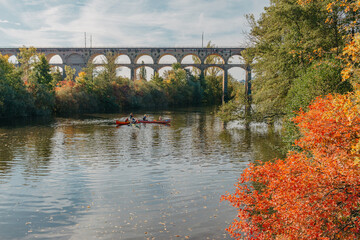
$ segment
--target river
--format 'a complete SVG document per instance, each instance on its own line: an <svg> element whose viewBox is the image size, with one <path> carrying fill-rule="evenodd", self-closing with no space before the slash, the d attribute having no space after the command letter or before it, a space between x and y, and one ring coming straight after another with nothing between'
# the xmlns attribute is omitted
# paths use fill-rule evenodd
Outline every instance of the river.
<svg viewBox="0 0 360 240"><path fill-rule="evenodd" d="M213 109L205 108L190 108L173 110L146 112L153 117L172 118L171 126L159 125L115 126L115 120L125 116L120 114L91 115L75 118L23 119L5 122L0 124L0 239L231 239L224 230L236 216L236 211L226 202L220 202L220 198L226 191L233 192L236 181L247 164L257 159L265 161L279 156L280 139L278 133L270 132L262 124L253 124L250 130L245 130L241 124L234 122L225 125L211 113ZM139 117L145 112L138 112L134 117Z"/></svg>

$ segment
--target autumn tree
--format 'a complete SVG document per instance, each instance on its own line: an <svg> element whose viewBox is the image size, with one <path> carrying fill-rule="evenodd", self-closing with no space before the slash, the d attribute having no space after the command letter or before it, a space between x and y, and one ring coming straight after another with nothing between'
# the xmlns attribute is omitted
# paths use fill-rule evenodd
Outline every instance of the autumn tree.
<svg viewBox="0 0 360 240"><path fill-rule="evenodd" d="M307 111L301 110L293 120L300 131L300 139L294 142L298 151L289 152L286 159L265 163L252 164L250 168L246 169L239 180L234 194L228 194L222 197L238 209L238 217L228 229L232 236L239 238L244 234L247 239L360 239L360 231L360 117L359 62L358 53L360 49L358 29L360 1L317 1L306 0L300 1L304 7L320 2L326 4L328 14L325 22L331 26L336 23L336 29L343 35L344 45L329 50L332 54L336 54L338 63L334 65L330 62L320 62L314 66L315 71L304 74L304 80L309 79L308 83L319 81L319 77L326 77L320 81L328 84L322 88L309 91L322 91L334 84L339 86L349 80L352 84L354 91L343 95L333 94L323 98L319 97L309 106ZM344 82L339 83L340 71ZM324 49L320 49L316 54L322 54ZM330 80L335 76L335 80Z"/></svg>
<svg viewBox="0 0 360 240"><path fill-rule="evenodd" d="M236 187L235 193L223 196L222 199L230 202L238 211L237 218L227 230L234 237L241 239L243 234L246 239L360 239L360 233L360 146L360 104L360 91L343 95L329 95L325 98L319 98L310 106L308 112L301 112L294 120L300 129L302 136L295 144L302 150L297 152L290 152L285 160L276 160L272 162L252 164L249 168L244 171Z"/></svg>
<svg viewBox="0 0 360 240"><path fill-rule="evenodd" d="M69 67L71 66L65 65L64 70L65 68L65 77L64 81L74 81L74 76L75 78L76 69L74 68Z"/></svg>
<svg viewBox="0 0 360 240"><path fill-rule="evenodd" d="M326 5L328 14L327 16L326 23L330 25L336 24L336 27L341 34L342 34L342 38L345 42L346 46L338 51L341 53L340 57L344 62L343 69L342 73L344 81L349 80L356 85L359 83L360 75L359 71L360 65L360 56L359 52L360 46L360 0L322 0ZM297 0L301 5L305 7L310 4L314 2L314 0Z"/></svg>

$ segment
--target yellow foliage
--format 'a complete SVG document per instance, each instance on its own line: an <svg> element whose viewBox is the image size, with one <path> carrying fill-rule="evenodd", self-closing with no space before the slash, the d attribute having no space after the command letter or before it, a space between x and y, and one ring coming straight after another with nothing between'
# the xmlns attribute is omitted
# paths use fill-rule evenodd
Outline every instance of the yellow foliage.
<svg viewBox="0 0 360 240"><path fill-rule="evenodd" d="M353 40L349 43L347 45L344 49L343 54L343 58L346 62L347 64L343 71L342 72L342 76L344 80L350 79L351 78L354 87L357 88L360 81L360 34L358 33L354 35Z"/></svg>
<svg viewBox="0 0 360 240"><path fill-rule="evenodd" d="M82 73L81 71L78 75L79 78L85 78L86 74L86 73L82 71Z"/></svg>
<svg viewBox="0 0 360 240"><path fill-rule="evenodd" d="M9 55L2 55L0 52L0 58L2 58L6 60L7 62L9 58Z"/></svg>
<svg viewBox="0 0 360 240"><path fill-rule="evenodd" d="M86 73L82 71L82 73L81 71L75 79L76 84L79 85L84 85L86 82Z"/></svg>

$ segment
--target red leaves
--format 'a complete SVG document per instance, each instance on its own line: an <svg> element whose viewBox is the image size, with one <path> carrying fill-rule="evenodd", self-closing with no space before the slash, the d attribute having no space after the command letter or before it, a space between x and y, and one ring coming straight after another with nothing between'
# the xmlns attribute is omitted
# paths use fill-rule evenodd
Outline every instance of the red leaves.
<svg viewBox="0 0 360 240"><path fill-rule="evenodd" d="M302 112L294 119L304 136L295 143L302 148L302 152L289 152L286 159L257 165L251 165L243 174L237 185L235 193L222 196L222 200L228 201L238 209L238 219L227 229L232 236L240 238L240 233L244 233L247 239L358 239L360 235L360 168L356 161L359 154L360 114L359 116L357 94L349 94L344 96L338 95L330 95L323 99L319 98L311 105L308 112Z"/></svg>

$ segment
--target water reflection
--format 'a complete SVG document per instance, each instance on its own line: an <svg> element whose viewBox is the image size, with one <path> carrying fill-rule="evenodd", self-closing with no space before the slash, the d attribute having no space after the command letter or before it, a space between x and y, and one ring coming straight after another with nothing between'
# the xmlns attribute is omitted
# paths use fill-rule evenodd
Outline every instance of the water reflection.
<svg viewBox="0 0 360 240"><path fill-rule="evenodd" d="M0 130L0 187L2 191L0 198L0 239L54 238L61 239L92 239L96 238L115 239L141 239L154 237L158 239L182 238L199 239L229 239L223 230L235 216L235 211L225 203L219 203L220 195L233 190L233 185L246 165L255 159L265 160L278 156L279 136L256 127L249 130L230 125L224 125L205 109L184 109L176 111L158 112L147 113L156 118L160 116L173 119L170 127L159 125L142 125L138 127L124 126L116 128L114 123L121 115L100 115L77 119L67 119L59 118L46 121L27 124L4 125Z"/></svg>

